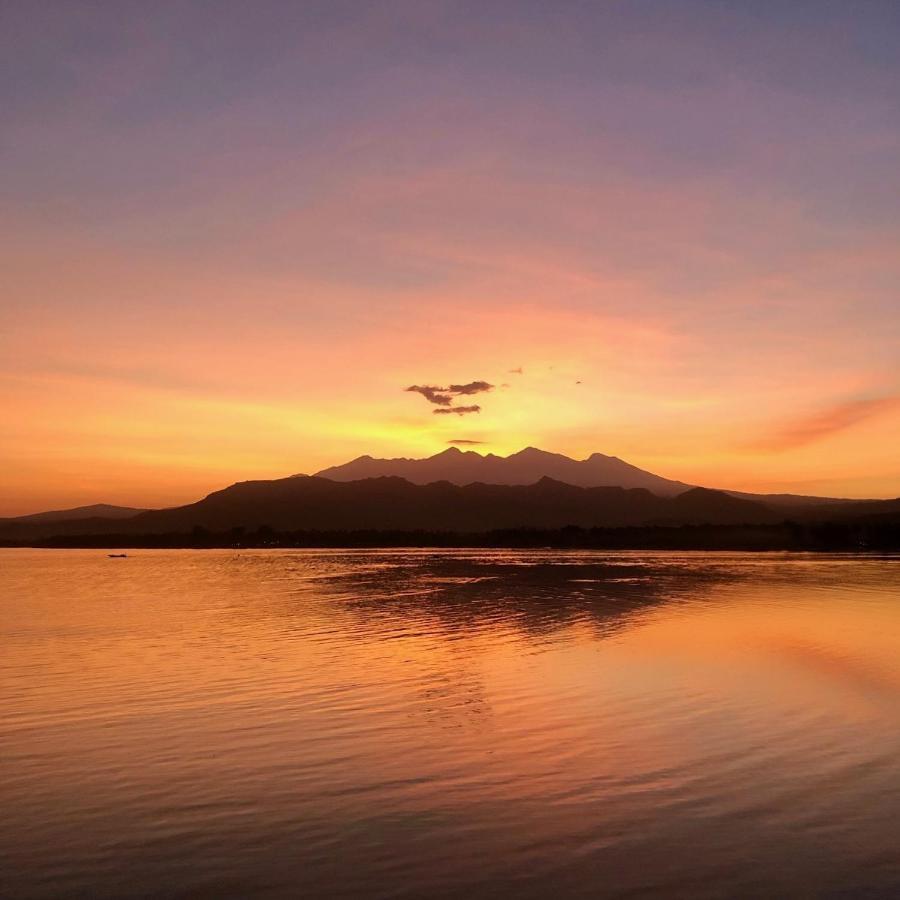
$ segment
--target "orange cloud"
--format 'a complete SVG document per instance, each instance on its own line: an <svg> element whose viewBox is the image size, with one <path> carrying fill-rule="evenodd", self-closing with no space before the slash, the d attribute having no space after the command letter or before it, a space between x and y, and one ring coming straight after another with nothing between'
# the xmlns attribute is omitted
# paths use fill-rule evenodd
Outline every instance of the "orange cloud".
<svg viewBox="0 0 900 900"><path fill-rule="evenodd" d="M879 397L858 399L835 404L819 412L796 420L779 428L748 445L749 449L773 452L789 450L822 440L833 434L847 430L862 422L882 415L900 406L900 394Z"/></svg>

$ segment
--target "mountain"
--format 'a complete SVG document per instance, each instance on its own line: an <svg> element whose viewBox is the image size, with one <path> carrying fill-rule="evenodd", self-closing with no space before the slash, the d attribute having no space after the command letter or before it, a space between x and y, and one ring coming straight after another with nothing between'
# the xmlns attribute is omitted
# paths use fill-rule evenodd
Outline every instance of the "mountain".
<svg viewBox="0 0 900 900"><path fill-rule="evenodd" d="M429 458L380 460L365 456L313 476L239 482L185 506L159 510L139 510L102 504L0 520L0 541L29 542L53 536L106 535L186 535L197 529L220 533L240 528L250 532L267 527L277 531L412 531L476 533L504 529L544 529L671 525L764 525L794 520L801 528L810 523L871 523L873 527L900 522L900 499L876 501L834 500L786 495L757 495L695 487L649 473L616 458L596 453L581 461L529 447L506 458L452 449Z"/></svg>
<svg viewBox="0 0 900 900"><path fill-rule="evenodd" d="M790 508L816 507L823 509L831 506L850 505L868 502L878 503L883 501L875 501L790 494L760 494L731 490L724 491L733 497L753 500L774 508L792 507Z"/></svg>
<svg viewBox="0 0 900 900"><path fill-rule="evenodd" d="M663 477L639 468L616 457L595 453L584 460L576 460L564 455L530 447L506 457L461 450L455 446L433 456L422 459L400 458L380 459L365 455L342 465L327 468L317 472L316 476L344 482L379 477L398 477L419 485L440 481L463 485L479 482L489 484L523 485L532 484L543 477L582 487L617 486L627 488L643 488L661 496L672 497L689 490L693 485ZM756 494L725 489L721 492L736 498L762 503L768 507L787 510L818 506L823 508L843 504L853 504L862 501L789 494Z"/></svg>
<svg viewBox="0 0 900 900"><path fill-rule="evenodd" d="M126 519L146 511L145 509L125 507L106 504L95 504L68 509L49 511L8 518L0 518L0 523L48 523L99 517L107 519Z"/></svg>
<svg viewBox="0 0 900 900"><path fill-rule="evenodd" d="M195 503L171 509L146 511L126 520L87 519L52 523L22 523L11 531L0 528L0 537L24 541L54 534L139 534L189 533L198 528L219 532L241 527L251 532L265 526L280 531L309 530L346 531L354 530L483 532L497 529L526 528L556 529L571 525L586 527L599 526L764 523L777 521L779 516L762 505L703 488L690 489L675 497L661 497L643 488L600 487L582 488L544 477L532 485L494 485L477 483L461 486L445 481L416 485L394 476L341 482L315 476L297 476L278 480L241 482L214 493Z"/></svg>
<svg viewBox="0 0 900 900"><path fill-rule="evenodd" d="M431 457L423 459L375 459L370 456L362 456L344 465L327 468L315 474L333 481L346 482L378 477L399 477L419 486L442 480L458 486L475 483L510 485L530 485L545 477L577 487L602 487L643 488L661 496L670 497L684 492L693 486L664 478L636 467L616 457L595 453L584 460L575 460L563 455L530 447L506 457L489 454L485 455L452 447Z"/></svg>

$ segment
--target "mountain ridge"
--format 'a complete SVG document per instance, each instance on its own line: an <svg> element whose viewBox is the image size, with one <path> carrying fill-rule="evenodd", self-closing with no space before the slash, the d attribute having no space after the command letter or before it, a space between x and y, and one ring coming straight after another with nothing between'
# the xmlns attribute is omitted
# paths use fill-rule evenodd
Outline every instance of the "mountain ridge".
<svg viewBox="0 0 900 900"><path fill-rule="evenodd" d="M617 458L594 452L584 460L576 460L561 454L529 447L504 457L490 453L483 455L471 450L463 451L456 447L452 447L424 459L407 458L379 459L364 455L342 465L329 467L314 473L318 477L345 482L386 475L401 477L414 484L424 485L436 481L448 481L459 486L475 483L517 485L533 484L544 476L579 487L643 487L661 496L675 496L695 486L659 476Z"/></svg>
<svg viewBox="0 0 900 900"><path fill-rule="evenodd" d="M0 519L0 539L18 541L58 534L137 534L168 530L183 533L195 527L220 529L269 527L293 530L380 530L477 531L500 528L553 528L574 525L606 527L654 524L725 524L780 521L845 520L850 517L891 518L900 513L900 500L855 500L789 495L758 495L691 485L658 476L611 456L595 452L582 461L530 447L504 457L452 448L427 458L382 460L366 455L313 475L241 481L214 492L195 502L168 509L146 510L101 504Z"/></svg>
<svg viewBox="0 0 900 900"><path fill-rule="evenodd" d="M109 519L126 519L147 511L147 508L135 508L101 503L64 509L46 511L10 517L0 517L0 523L24 522L57 522L97 517Z"/></svg>
<svg viewBox="0 0 900 900"><path fill-rule="evenodd" d="M345 483L317 476L291 476L283 479L242 481L212 493L194 503L167 509L147 511L126 519L93 518L52 522L0 523L0 539L19 543L55 537L86 535L104 535L141 540L139 536L279 532L395 532L443 534L456 533L482 534L512 529L555 530L571 528L675 527L693 525L718 527L775 525L789 518L799 521L853 521L900 521L900 499L787 510L736 497L722 491L695 486L674 497L661 497L644 488L599 487L583 488L545 477L528 486L475 483L459 486L443 480L419 486L396 476L384 476Z"/></svg>
<svg viewBox="0 0 900 900"><path fill-rule="evenodd" d="M480 532L511 528L616 527L630 525L764 523L776 521L779 516L761 505L702 488L691 489L677 497L661 497L644 488L599 487L583 488L545 477L530 485L504 485L477 483L460 486L443 480L419 486L396 476L385 476L344 483L316 476L293 476L282 479L238 482L185 506L145 512L125 520L90 519L52 523L22 523L12 534L0 529L0 536L25 539L47 535L103 533L103 525L119 534L190 533L197 529L223 532L231 529L318 530L350 531L364 529L389 531Z"/></svg>
<svg viewBox="0 0 900 900"><path fill-rule="evenodd" d="M529 446L506 457L451 447L425 458L402 457L378 458L365 454L346 463L320 470L314 475L338 481L349 481L394 474L418 485L444 480L459 485L482 482L492 484L531 484L546 475L569 484L584 487L618 486L623 487L644 487L661 496L673 496L698 486L662 476L640 468L618 457L595 452L582 460ZM744 491L713 488L734 497L781 507L864 502L860 500L783 493L758 494Z"/></svg>

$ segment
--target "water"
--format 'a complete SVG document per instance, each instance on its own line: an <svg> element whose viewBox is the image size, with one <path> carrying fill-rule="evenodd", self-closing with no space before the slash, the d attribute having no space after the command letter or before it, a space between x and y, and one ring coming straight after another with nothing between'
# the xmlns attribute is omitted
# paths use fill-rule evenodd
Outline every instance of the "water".
<svg viewBox="0 0 900 900"><path fill-rule="evenodd" d="M898 896L900 884L900 559L772 555L381 551L133 551L123 560L95 551L0 550L0 893L9 897L584 897Z"/></svg>

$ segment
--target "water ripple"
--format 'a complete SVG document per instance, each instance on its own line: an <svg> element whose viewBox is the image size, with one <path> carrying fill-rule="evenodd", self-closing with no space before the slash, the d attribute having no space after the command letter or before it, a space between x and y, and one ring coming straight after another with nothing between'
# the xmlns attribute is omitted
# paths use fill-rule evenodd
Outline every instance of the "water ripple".
<svg viewBox="0 0 900 900"><path fill-rule="evenodd" d="M900 857L893 834L900 815L900 559L809 555L386 550L382 551L136 551L122 562L91 551L0 551L0 755L0 854L6 862L0 893L10 897L281 896L373 897L582 896L888 896L900 894Z"/></svg>

